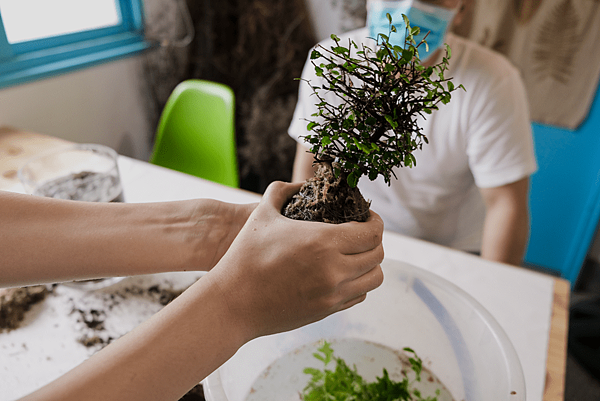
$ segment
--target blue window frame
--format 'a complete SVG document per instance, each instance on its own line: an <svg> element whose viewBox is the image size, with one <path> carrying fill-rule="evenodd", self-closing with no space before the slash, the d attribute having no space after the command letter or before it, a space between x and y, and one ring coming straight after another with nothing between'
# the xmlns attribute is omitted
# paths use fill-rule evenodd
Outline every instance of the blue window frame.
<svg viewBox="0 0 600 401"><path fill-rule="evenodd" d="M105 27L22 41L9 42L0 8L0 88L14 85L59 74L113 60L138 53L152 46L144 37L144 20L142 0L114 0L118 17L118 22Z"/></svg>

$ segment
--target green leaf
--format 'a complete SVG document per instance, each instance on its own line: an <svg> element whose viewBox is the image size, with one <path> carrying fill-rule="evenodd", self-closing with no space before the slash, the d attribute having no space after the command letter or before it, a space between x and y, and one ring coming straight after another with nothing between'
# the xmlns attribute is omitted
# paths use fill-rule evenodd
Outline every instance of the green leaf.
<svg viewBox="0 0 600 401"><path fill-rule="evenodd" d="M389 115L385 115L385 117L386 121L390 124L392 128L396 128L398 127L398 123Z"/></svg>
<svg viewBox="0 0 600 401"><path fill-rule="evenodd" d="M424 398L418 389L413 387L407 376L398 381L391 380L388 370L384 368L381 377L376 377L374 382L367 382L358 374L356 367L350 368L344 360L333 355L333 350L330 348L326 351L336 363L335 370L307 368L303 371L312 378L302 391L301 398L306 401L437 401L437 397ZM410 367L421 369L421 361L413 352L415 364ZM440 392L438 388L435 393L439 396ZM325 359L319 354L319 360Z"/></svg>
<svg viewBox="0 0 600 401"><path fill-rule="evenodd" d="M322 57L322 55L319 51L315 50L314 49L311 53L311 57L310 55L311 60L317 59L321 57Z"/></svg>
<svg viewBox="0 0 600 401"><path fill-rule="evenodd" d="M348 175L347 179L348 185L352 188L356 187L358 183L359 177L357 173L353 171L353 172Z"/></svg>
<svg viewBox="0 0 600 401"><path fill-rule="evenodd" d="M318 124L314 122L310 122L307 126L307 130L309 131L313 130L314 127L318 126Z"/></svg>
<svg viewBox="0 0 600 401"><path fill-rule="evenodd" d="M337 46L332 48L332 50L337 54L344 54L348 53L349 55L349 49L345 47L341 46Z"/></svg>
<svg viewBox="0 0 600 401"><path fill-rule="evenodd" d="M368 146L366 144L360 143L359 142L358 146L364 153L368 155L369 154L372 152L372 149Z"/></svg>
<svg viewBox="0 0 600 401"><path fill-rule="evenodd" d="M404 49L402 52L402 61L406 62L410 62L413 58L415 54L415 52L414 48L410 47L412 48Z"/></svg>
<svg viewBox="0 0 600 401"><path fill-rule="evenodd" d="M319 376L322 375L321 371L317 369L308 367L303 370L303 373L308 374L315 376Z"/></svg>
<svg viewBox="0 0 600 401"><path fill-rule="evenodd" d="M392 18L390 14L388 13L386 13L386 16L389 22L389 24L392 24Z"/></svg>

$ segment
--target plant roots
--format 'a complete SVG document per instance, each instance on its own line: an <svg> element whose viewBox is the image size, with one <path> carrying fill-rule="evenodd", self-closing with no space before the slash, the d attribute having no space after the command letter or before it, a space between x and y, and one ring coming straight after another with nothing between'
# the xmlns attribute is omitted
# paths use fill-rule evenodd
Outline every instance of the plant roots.
<svg viewBox="0 0 600 401"><path fill-rule="evenodd" d="M284 216L294 219L338 224L351 221L365 222L370 215L369 211L370 202L366 201L357 187L351 188L342 175L336 177L333 172L331 164L326 162L321 162L314 176L306 181L297 194L293 196L282 212Z"/></svg>

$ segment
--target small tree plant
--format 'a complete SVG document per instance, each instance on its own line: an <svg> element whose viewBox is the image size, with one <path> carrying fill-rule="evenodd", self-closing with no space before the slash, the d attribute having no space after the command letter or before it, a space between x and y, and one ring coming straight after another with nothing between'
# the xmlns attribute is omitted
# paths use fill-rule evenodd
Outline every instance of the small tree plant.
<svg viewBox="0 0 600 401"><path fill-rule="evenodd" d="M376 50L350 40L346 47L336 35L330 36L335 43L329 49L319 45L312 51L310 58L317 76L321 78L322 85L314 86L309 82L316 98L318 112L314 114L315 120L308 123L307 129L312 132L304 137L319 166L314 177L309 179L283 210L284 215L296 219L339 223L349 221L365 221L369 215L369 202L365 201L356 186L363 175L374 181L380 175L389 186L396 167L414 167L417 162L413 152L429 142L417 123L417 116L424 116L438 108L438 103L447 104L451 98L451 93L463 85L455 86L444 74L448 68L451 50L447 44L441 62L431 66L423 66L419 57L419 47L427 48L426 37L417 44L414 38L419 32L419 27L411 27L408 18L403 15L406 28L406 39L403 47L391 44L388 36L397 31L388 13L390 28L388 35L378 34ZM326 100L324 93L333 93L339 101L334 104Z"/></svg>

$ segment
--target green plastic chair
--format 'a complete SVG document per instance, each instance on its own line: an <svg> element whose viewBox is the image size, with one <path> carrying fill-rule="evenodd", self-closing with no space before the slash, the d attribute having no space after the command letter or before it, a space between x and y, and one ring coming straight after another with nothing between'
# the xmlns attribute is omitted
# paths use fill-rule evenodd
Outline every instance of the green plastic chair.
<svg viewBox="0 0 600 401"><path fill-rule="evenodd" d="M165 106L160 119L153 151L150 161L153 164L165 167L236 188L239 187L239 179L235 139L234 111L235 107L233 91L227 85L201 80L187 80L182 82L174 89Z"/></svg>

